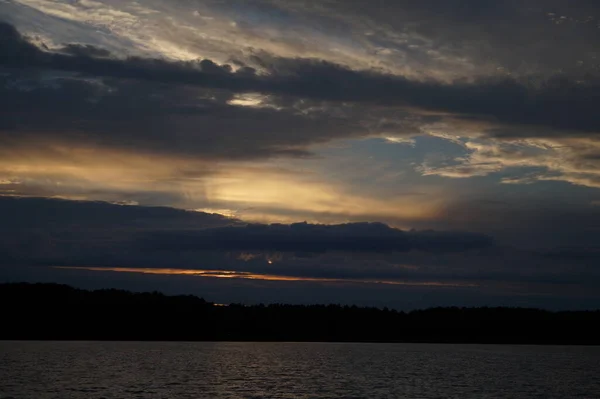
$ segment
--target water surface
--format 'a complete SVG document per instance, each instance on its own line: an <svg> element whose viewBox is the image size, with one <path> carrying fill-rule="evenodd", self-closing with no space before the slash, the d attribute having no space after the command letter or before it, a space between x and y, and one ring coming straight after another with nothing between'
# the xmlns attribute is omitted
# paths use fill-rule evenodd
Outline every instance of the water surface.
<svg viewBox="0 0 600 399"><path fill-rule="evenodd" d="M8 342L0 342L0 398L33 399L142 399L308 398L530 398L600 398L600 347L391 344L273 343L159 343L131 342Z"/></svg>

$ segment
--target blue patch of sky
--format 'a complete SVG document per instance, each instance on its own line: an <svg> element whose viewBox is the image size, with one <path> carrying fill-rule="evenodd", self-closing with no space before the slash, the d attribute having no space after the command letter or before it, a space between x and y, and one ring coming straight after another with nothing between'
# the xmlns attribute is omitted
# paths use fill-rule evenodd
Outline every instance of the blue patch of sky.
<svg viewBox="0 0 600 399"><path fill-rule="evenodd" d="M348 140L316 150L317 155L322 158L318 163L319 172L327 178L345 182L362 190L373 190L378 193L397 194L416 192L425 187L434 187L438 190L452 192L464 197L492 197L507 200L516 200L523 198L584 204L588 204L600 196L598 189L575 185L560 181L533 181L529 184L506 184L501 182L505 178L533 177L546 172L545 168L533 167L513 167L486 175L464 178L452 178L440 176L424 176L416 169L425 161L448 165L461 163L455 159L467 156L470 151L463 146L447 139L430 136L418 136L413 138L414 143L393 143L384 139L376 138L357 140Z"/></svg>

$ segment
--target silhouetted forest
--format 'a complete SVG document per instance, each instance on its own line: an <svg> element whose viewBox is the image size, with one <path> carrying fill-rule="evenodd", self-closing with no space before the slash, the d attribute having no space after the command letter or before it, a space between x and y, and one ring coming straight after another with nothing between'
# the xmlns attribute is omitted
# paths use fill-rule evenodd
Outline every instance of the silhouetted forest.
<svg viewBox="0 0 600 399"><path fill-rule="evenodd" d="M218 306L194 296L167 296L160 293L135 293L113 289L92 291L80 290L62 284L0 284L0 298L2 305L1 339L72 340L156 340L199 341L203 340L262 341L416 342L469 343L572 344L600 344L600 311L579 311L553 312L535 309L513 308L435 308L408 312L364 307L329 305L264 305L246 306L237 304Z"/></svg>

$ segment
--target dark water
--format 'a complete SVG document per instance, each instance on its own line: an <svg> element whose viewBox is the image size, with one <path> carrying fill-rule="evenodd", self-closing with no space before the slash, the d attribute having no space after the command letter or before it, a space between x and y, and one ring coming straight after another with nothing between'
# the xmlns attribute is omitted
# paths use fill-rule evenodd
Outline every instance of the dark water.
<svg viewBox="0 0 600 399"><path fill-rule="evenodd" d="M600 347L554 347L458 345L282 343L110 343L88 342L0 342L0 398L69 399L120 398L179 398L414 398L600 398Z"/></svg>

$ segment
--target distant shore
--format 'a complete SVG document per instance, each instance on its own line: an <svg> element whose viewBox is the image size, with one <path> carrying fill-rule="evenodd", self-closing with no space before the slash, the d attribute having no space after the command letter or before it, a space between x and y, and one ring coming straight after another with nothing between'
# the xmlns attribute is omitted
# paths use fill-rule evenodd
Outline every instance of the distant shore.
<svg viewBox="0 0 600 399"><path fill-rule="evenodd" d="M194 296L168 296L157 292L139 293L111 289L91 291L82 290L64 285L15 283L11 284L0 284L0 300L3 304L2 325L0 329L0 339L9 340L185 341L373 342L515 344L582 345L600 345L600 311L570 311L554 312L537 309L515 308L464 308L450 307L402 312L394 310L351 306L327 305L229 305L215 304Z"/></svg>

